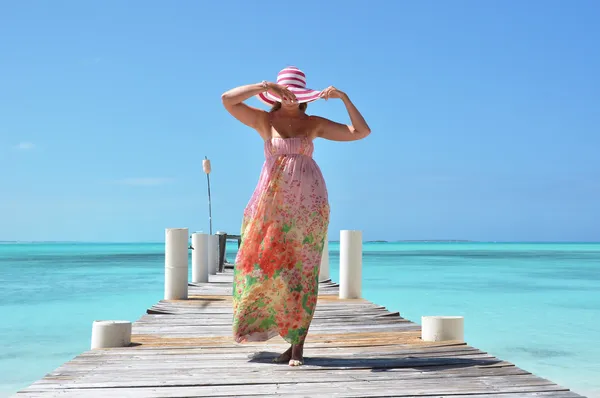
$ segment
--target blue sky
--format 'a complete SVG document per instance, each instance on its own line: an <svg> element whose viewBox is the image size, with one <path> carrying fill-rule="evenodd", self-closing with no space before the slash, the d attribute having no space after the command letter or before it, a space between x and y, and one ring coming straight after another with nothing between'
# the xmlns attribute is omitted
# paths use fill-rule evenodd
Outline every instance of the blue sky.
<svg viewBox="0 0 600 398"><path fill-rule="evenodd" d="M600 3L593 1L393 1L368 3L360 1L286 2L207 1L85 1L48 2L1 2L0 16L0 240L162 241L165 227L188 227L192 230L208 230L206 182L200 162L206 154L212 161L213 216L215 229L238 232L243 209L257 181L263 158L261 137L229 116L220 103L220 93L237 85L275 79L278 69L293 64L306 71L309 86L318 90L332 84L348 93L374 131L366 140L350 143L317 142L315 156L327 180L332 208L330 238L337 238L339 229L362 229L365 239L460 239L514 241L600 241L600 54L598 50ZM308 111L342 122L349 121L340 101L311 103Z"/></svg>

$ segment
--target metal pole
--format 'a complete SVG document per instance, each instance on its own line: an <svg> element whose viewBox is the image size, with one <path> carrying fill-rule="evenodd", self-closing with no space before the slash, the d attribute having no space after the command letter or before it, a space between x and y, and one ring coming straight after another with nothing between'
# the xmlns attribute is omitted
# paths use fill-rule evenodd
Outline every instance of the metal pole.
<svg viewBox="0 0 600 398"><path fill-rule="evenodd" d="M205 159L203 163L204 172L206 173L207 177L208 194L209 214L209 234L212 235L212 219L211 198L210 183L210 179L209 175L211 171L211 169L210 162L206 156L205 155Z"/></svg>
<svg viewBox="0 0 600 398"><path fill-rule="evenodd" d="M211 201L210 182L210 178L208 173L207 176L208 192L209 212L209 232L211 236L212 234L212 220Z"/></svg>

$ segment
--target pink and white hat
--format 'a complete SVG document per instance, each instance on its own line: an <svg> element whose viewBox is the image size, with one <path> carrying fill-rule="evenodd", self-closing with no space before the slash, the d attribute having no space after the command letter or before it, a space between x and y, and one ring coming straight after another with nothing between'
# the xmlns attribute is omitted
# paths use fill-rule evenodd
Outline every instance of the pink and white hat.
<svg viewBox="0 0 600 398"><path fill-rule="evenodd" d="M306 76L301 70L293 66L289 66L279 71L277 78L277 84L285 86L297 96L298 103L306 103L314 101L320 98L321 91L318 91L306 88ZM282 102L279 97L268 92L264 92L259 94L258 95L259 99L266 104L271 106L278 102Z"/></svg>

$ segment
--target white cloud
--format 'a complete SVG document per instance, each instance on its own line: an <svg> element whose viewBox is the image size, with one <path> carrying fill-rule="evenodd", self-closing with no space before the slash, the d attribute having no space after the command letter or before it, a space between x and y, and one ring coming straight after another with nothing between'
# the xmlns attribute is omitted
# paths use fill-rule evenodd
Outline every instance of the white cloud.
<svg viewBox="0 0 600 398"><path fill-rule="evenodd" d="M16 147L16 149L23 150L30 150L35 148L35 146L33 143L29 142L20 142Z"/></svg>
<svg viewBox="0 0 600 398"><path fill-rule="evenodd" d="M135 186L153 186L162 185L171 182L172 180L168 178L128 178L116 181L121 184Z"/></svg>

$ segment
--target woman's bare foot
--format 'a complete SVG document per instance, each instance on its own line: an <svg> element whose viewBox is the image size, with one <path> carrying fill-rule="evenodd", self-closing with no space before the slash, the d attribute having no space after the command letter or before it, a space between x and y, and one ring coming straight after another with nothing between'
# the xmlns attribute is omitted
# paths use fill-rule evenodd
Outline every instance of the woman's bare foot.
<svg viewBox="0 0 600 398"><path fill-rule="evenodd" d="M289 361L289 366L302 366L303 364L303 342L302 344L294 345L293 344L291 354L291 358Z"/></svg>
<svg viewBox="0 0 600 398"><path fill-rule="evenodd" d="M290 346L290 348L278 357L273 359L273 362L281 364L282 363L287 363L291 360L292 356L292 352L293 346Z"/></svg>

